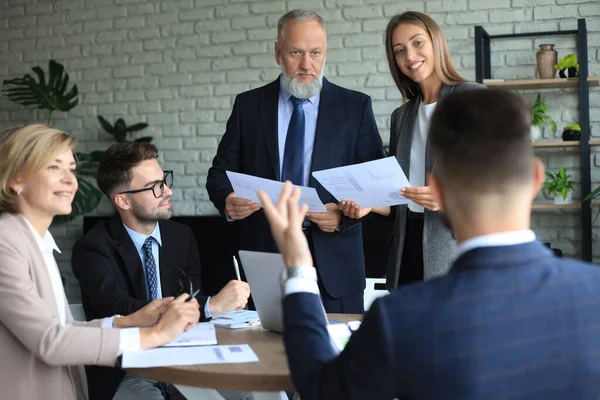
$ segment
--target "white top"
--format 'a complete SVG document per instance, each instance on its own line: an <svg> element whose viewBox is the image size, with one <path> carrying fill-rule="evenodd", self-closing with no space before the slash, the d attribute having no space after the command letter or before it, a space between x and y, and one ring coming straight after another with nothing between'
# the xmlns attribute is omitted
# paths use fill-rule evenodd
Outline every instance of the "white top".
<svg viewBox="0 0 600 400"><path fill-rule="evenodd" d="M418 111L418 117L414 125L411 149L410 158L409 180L412 186L425 186L425 155L431 117L438 102L425 105L421 101ZM409 210L416 212L423 213L425 208L415 203L411 202L408 206Z"/></svg>
<svg viewBox="0 0 600 400"><path fill-rule="evenodd" d="M61 326L66 326L66 308L67 304L64 289L57 264L53 255L54 250L61 253L48 229L42 237L39 234L27 219L23 217L34 236L42 254L49 274L52 288L55 299L58 312L58 318ZM120 335L119 348L118 355L121 355L124 351L135 350L140 350L140 328L119 329ZM112 328L113 317L103 319L102 324L102 328Z"/></svg>

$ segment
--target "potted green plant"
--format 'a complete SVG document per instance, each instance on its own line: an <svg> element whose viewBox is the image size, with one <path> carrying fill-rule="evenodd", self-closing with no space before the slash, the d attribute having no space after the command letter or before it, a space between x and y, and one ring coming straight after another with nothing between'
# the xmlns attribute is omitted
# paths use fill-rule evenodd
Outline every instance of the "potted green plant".
<svg viewBox="0 0 600 400"><path fill-rule="evenodd" d="M568 54L560 59L558 63L554 66L555 70L559 71L559 76L562 78L567 78L565 74L565 70L567 70L568 78L572 78L578 77L579 65L575 54Z"/></svg>
<svg viewBox="0 0 600 400"><path fill-rule="evenodd" d="M554 173L546 171L546 179L544 186L548 194L554 196L554 204L570 204L575 182L572 179L571 175L567 174L563 166L559 166L558 172Z"/></svg>
<svg viewBox="0 0 600 400"><path fill-rule="evenodd" d="M9 100L24 106L36 109L48 110L47 124L50 124L52 113L56 111L68 112L78 104L78 89L76 85L69 87L69 76L66 72L63 65L54 60L49 60L47 78L44 71L38 66L31 68L37 77L37 81L31 74L25 74L24 77L4 80L2 91ZM93 152L88 154L84 153L76 153L78 164L76 170L76 175L79 183L79 187L72 204L72 213L68 216L54 218L53 223L59 223L69 220L79 215L87 214L97 207L103 193L95 185L95 167L102 152Z"/></svg>
<svg viewBox="0 0 600 400"><path fill-rule="evenodd" d="M532 141L537 140L541 135L540 130L545 122L550 124L553 133L556 133L557 127L556 123L551 117L546 114L548 107L546 104L542 103L540 94L538 94L535 102L532 106L531 113L532 111L532 118L531 131Z"/></svg>
<svg viewBox="0 0 600 400"><path fill-rule="evenodd" d="M130 142L128 136L132 133L140 131L148 127L148 123L137 123L131 126L127 126L123 118L119 118L115 121L114 125L110 124L104 117L98 115L98 119L103 129L109 134L113 136L115 140L119 143ZM150 143L153 138L149 136L143 136L132 141L135 142L145 142Z"/></svg>
<svg viewBox="0 0 600 400"><path fill-rule="evenodd" d="M580 140L581 133L580 135L580 133L581 129L579 125L580 124L566 124L564 128L563 129L562 137L563 141L576 141Z"/></svg>
<svg viewBox="0 0 600 400"><path fill-rule="evenodd" d="M583 199L582 203L584 203L587 201L592 200L599 196L600 196L600 186L598 187L597 187ZM600 216L600 208L598 208L598 210L594 219L594 223L598 217L599 214Z"/></svg>

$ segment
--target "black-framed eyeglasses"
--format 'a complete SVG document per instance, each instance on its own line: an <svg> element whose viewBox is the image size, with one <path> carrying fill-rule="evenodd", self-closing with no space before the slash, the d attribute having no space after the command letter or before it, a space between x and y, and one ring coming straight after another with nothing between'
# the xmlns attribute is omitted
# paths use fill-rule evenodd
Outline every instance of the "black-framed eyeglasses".
<svg viewBox="0 0 600 400"><path fill-rule="evenodd" d="M143 188L141 189L124 191L117 194L132 194L152 190L154 197L159 198L163 195L165 185L171 189L173 185L173 170L165 170L164 173L163 180L155 182L151 187Z"/></svg>

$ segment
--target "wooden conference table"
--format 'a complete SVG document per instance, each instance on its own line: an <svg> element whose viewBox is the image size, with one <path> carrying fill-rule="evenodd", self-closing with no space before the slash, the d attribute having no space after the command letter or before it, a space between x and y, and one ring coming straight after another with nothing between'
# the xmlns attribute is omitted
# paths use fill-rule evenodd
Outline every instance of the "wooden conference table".
<svg viewBox="0 0 600 400"><path fill-rule="evenodd" d="M227 364L210 364L187 366L177 366L146 368L132 368L127 371L141 377L157 380L163 382L175 384L182 393L190 400L196 398L211 399L219 399L211 396L207 390L194 388L207 388L255 392L255 399L280 399L278 392L294 390L287 363L283 342L283 335L265 330L261 327L254 327L245 329L233 330L221 328L215 328L219 345L238 344L249 344L260 360L253 363ZM345 322L362 319L362 315L352 314L328 314L328 318Z"/></svg>

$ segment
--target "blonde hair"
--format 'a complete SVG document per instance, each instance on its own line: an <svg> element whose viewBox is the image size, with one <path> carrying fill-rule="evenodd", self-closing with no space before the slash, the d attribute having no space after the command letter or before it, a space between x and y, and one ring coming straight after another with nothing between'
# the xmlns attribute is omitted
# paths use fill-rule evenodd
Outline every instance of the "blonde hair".
<svg viewBox="0 0 600 400"><path fill-rule="evenodd" d="M396 63L392 40L392 36L394 31L400 24L405 23L415 25L425 30L431 36L434 55L434 65L435 71L442 82L448 85L456 85L467 81L459 75L452 62L447 42L441 30L435 21L427 15L419 12L409 11L402 14L392 17L387 26L386 31L386 54L391 74L397 86L401 93L404 101L415 98L421 90L418 84L402 73Z"/></svg>
<svg viewBox="0 0 600 400"><path fill-rule="evenodd" d="M18 212L17 207L18 194L9 186L18 178L26 180L47 166L56 155L75 146L76 138L62 131L43 124L33 124L9 129L0 134L0 212Z"/></svg>

